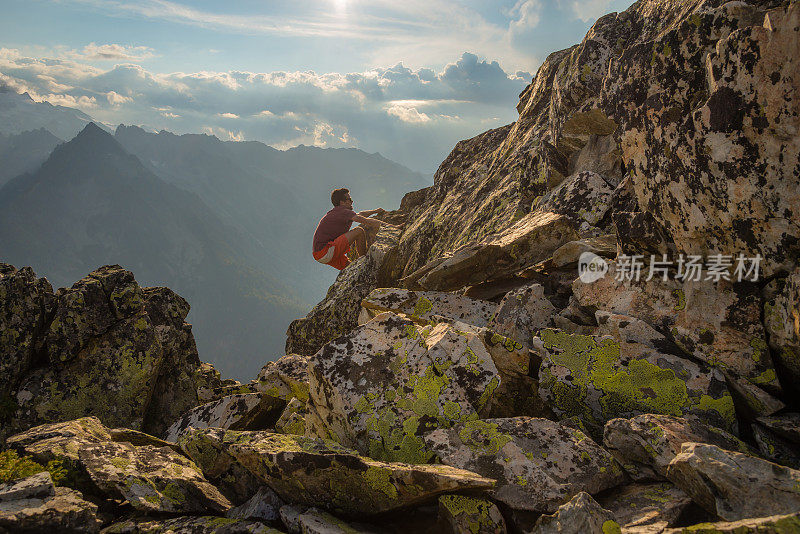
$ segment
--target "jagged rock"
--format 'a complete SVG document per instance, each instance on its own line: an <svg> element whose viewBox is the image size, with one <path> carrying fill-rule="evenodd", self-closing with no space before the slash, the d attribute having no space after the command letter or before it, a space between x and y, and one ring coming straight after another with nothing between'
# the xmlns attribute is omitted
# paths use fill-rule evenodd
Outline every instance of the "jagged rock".
<svg viewBox="0 0 800 534"><path fill-rule="evenodd" d="M29 374L16 393L18 407L12 427L16 429L28 428L33 425L96 414L108 426L126 426L137 430L142 426L146 409L162 359L162 349L149 318L143 310L135 315L115 323L99 337L92 337L81 350L79 355L61 367L49 367L38 369Z"/></svg>
<svg viewBox="0 0 800 534"><path fill-rule="evenodd" d="M156 447L167 447L171 448L177 452L181 453L180 448L173 442L164 440L139 431L125 428L117 428L108 430L113 442L127 442L135 446L141 446L148 445Z"/></svg>
<svg viewBox="0 0 800 534"><path fill-rule="evenodd" d="M439 520L444 523L452 534L503 534L507 532L505 521L500 511L495 504L487 500L461 495L444 495L439 498Z"/></svg>
<svg viewBox="0 0 800 534"><path fill-rule="evenodd" d="M308 412L306 405L294 397L287 405L283 412L275 424L275 430L282 433L300 435L305 435L306 431L305 418Z"/></svg>
<svg viewBox="0 0 800 534"><path fill-rule="evenodd" d="M691 499L681 490L666 481L662 483L634 484L617 488L598 499L598 503L605 509L610 511L615 519L621 527L622 532L631 533L659 532L665 528L676 524L683 514L692 504Z"/></svg>
<svg viewBox="0 0 800 534"><path fill-rule="evenodd" d="M596 493L620 484L625 478L622 470L612 456L598 446L582 432L545 419L520 417L516 418L476 420L448 430L442 429L432 431L425 436L426 445L435 452L444 464L470 470L498 480L497 486L491 493L492 497L516 509L553 512L562 504L581 491Z"/></svg>
<svg viewBox="0 0 800 534"><path fill-rule="evenodd" d="M800 45L796 37L799 7L793 2L722 3L705 1L699 4L661 4L649 2L608 19L608 25L622 30L627 21L631 38L643 44L614 56L601 96L620 125L623 156L633 180L638 200L664 226L682 253L743 255L764 257L763 275L770 276L793 262L800 230L796 218L800 207L798 166L800 117L796 111L796 76ZM642 25L650 31L637 30Z"/></svg>
<svg viewBox="0 0 800 534"><path fill-rule="evenodd" d="M516 368L518 374L528 374L530 362L528 351L516 348L511 340L508 348L501 345L506 339L498 336L494 349L482 334L464 331L445 323L420 328L411 320L386 312L326 346L310 360L311 384L309 408L311 418L323 427L324 435L377 459L423 464L432 458L432 453L426 450L421 436L427 431L478 418L479 414L488 414L494 401L495 392L502 383L500 367L507 375Z"/></svg>
<svg viewBox="0 0 800 534"><path fill-rule="evenodd" d="M54 488L50 480L51 494L20 499L4 500L0 499L0 532L47 532L70 533L94 533L98 532L102 523L96 516L98 507L94 504L85 500L80 492L67 488L60 487Z"/></svg>
<svg viewBox="0 0 800 534"><path fill-rule="evenodd" d="M305 509L290 505L282 506L279 511L282 522L290 534L301 534L301 528L299 520L299 516L305 511Z"/></svg>
<svg viewBox="0 0 800 534"><path fill-rule="evenodd" d="M56 294L56 310L46 335L46 346L51 363L56 364L74 359L91 339L108 331L115 322L126 319L143 311L144 299L140 288L134 279L133 274L117 265L108 265L99 268L77 282L70 288L60 288Z"/></svg>
<svg viewBox="0 0 800 534"><path fill-rule="evenodd" d="M621 253L627 255L642 255L646 257L650 255L655 255L659 258L665 256L675 258L675 246L667 236L665 231L649 212L637 212L633 213L620 211L612 213L612 217L616 231L617 242Z"/></svg>
<svg viewBox="0 0 800 534"><path fill-rule="evenodd" d="M153 512L225 512L231 507L231 503L213 486L209 484L195 464L167 447L158 448L150 446L135 447L129 443L101 443L84 447L79 450L79 458L94 482L102 491L113 498L127 499L135 509Z"/></svg>
<svg viewBox="0 0 800 534"><path fill-rule="evenodd" d="M617 238L613 235L606 235L597 237L589 237L575 241L572 241L558 248L553 254L551 261L554 268L563 268L577 263L584 252L589 252L598 256L609 258L616 258L617 250Z"/></svg>
<svg viewBox="0 0 800 534"><path fill-rule="evenodd" d="M44 499L55 495L55 487L49 472L42 472L25 478L9 482L4 484L0 484L0 502L37 498Z"/></svg>
<svg viewBox="0 0 800 534"><path fill-rule="evenodd" d="M658 273L647 282L649 265L643 268L641 280L616 280L622 273L615 262L608 262L609 271L602 279L587 284L578 279L572 285L576 306L636 317L657 328L687 353L725 372L728 379L735 388L732 392L739 395L754 417L773 413L784 406L771 395L778 395L781 391L767 346L765 333L761 321L762 301L755 284L688 280L682 283L672 279L663 281ZM747 381L757 387L748 387Z"/></svg>
<svg viewBox="0 0 800 534"><path fill-rule="evenodd" d="M284 502L268 486L262 486L248 501L241 505L231 509L226 513L226 517L237 519L257 519L272 522L280 520L279 510L284 506Z"/></svg>
<svg viewBox="0 0 800 534"><path fill-rule="evenodd" d="M643 414L630 419L619 418L611 420L605 425L603 437L603 446L613 454L626 470L630 476L636 480L658 480L666 477L667 468L676 455L680 453L682 444L689 442L707 443L729 450L752 454L752 450L747 444L725 431L705 424L695 416L687 415L681 418L667 415Z"/></svg>
<svg viewBox="0 0 800 534"><path fill-rule="evenodd" d="M316 508L311 508L298 516L298 520L301 528L302 534L377 534L376 530L367 526L351 523L347 523L324 511Z"/></svg>
<svg viewBox="0 0 800 534"><path fill-rule="evenodd" d="M757 419L760 424L787 440L800 445L800 414L796 413L785 413L783 414L770 416Z"/></svg>
<svg viewBox="0 0 800 534"><path fill-rule="evenodd" d="M664 530L662 534L780 534L796 532L800 531L800 513L784 515L778 515L767 517L743 519L738 521L706 523L699 524L688 527Z"/></svg>
<svg viewBox="0 0 800 534"><path fill-rule="evenodd" d="M155 330L163 351L163 358L146 413L142 430L152 435L163 436L169 426L185 412L202 403L198 394L200 387L207 382L199 357L192 332L192 326L185 321L190 309L188 302L167 287L150 287L143 289L146 311ZM214 372L213 367L205 363Z"/></svg>
<svg viewBox="0 0 800 534"><path fill-rule="evenodd" d="M566 215L576 220L580 223L594 226L604 217L609 206L611 197L615 187L608 184L599 174L589 171L583 171L567 178L556 187L535 201L532 207L533 211L550 212Z"/></svg>
<svg viewBox="0 0 800 534"><path fill-rule="evenodd" d="M551 317L556 313L556 308L545 296L544 288L539 284L532 284L522 288L509 292L497 307L496 313L489 326L493 330L498 333L520 342L526 347L530 347L533 334L540 329L551 326Z"/></svg>
<svg viewBox="0 0 800 534"><path fill-rule="evenodd" d="M418 283L427 290L450 291L512 274L551 256L554 251L564 244L579 238L573 223L568 217L549 212L537 212L525 216L509 228L482 243L469 246L459 250L431 269L418 279Z"/></svg>
<svg viewBox="0 0 800 534"><path fill-rule="evenodd" d="M568 502L560 506L553 515L544 515L537 520L531 534L606 534L617 533L621 530L610 511L603 509L587 492L580 492Z"/></svg>
<svg viewBox="0 0 800 534"><path fill-rule="evenodd" d="M617 417L629 417L644 413L656 413L676 415L694 414L713 425L736 432L737 423L732 399L719 372L678 356L659 352L641 343L629 342L609 336L588 336L547 329L539 332L542 361L539 373L539 393L560 417L578 416L592 433L598 432L607 421Z"/></svg>
<svg viewBox="0 0 800 534"><path fill-rule="evenodd" d="M305 318L293 321L289 326L287 331L286 354L294 353L311 356L325 344L357 327L361 300L377 287L384 287L394 285L386 282L393 279L390 272L395 268L396 246L400 231L392 228L382 228L377 238L364 257L360 258L340 272L325 299L314 307Z"/></svg>
<svg viewBox="0 0 800 534"><path fill-rule="evenodd" d="M797 469L800 469L800 448L798 444L782 438L782 437L759 423L754 423L751 427L758 449L762 457L766 458L776 463Z"/></svg>
<svg viewBox="0 0 800 534"><path fill-rule="evenodd" d="M214 472L223 455L237 462L271 488L286 502L324 507L335 513L370 515L416 504L429 500L442 493L473 489L486 489L493 486L494 481L471 472L444 466L386 463L359 456L356 452L329 441L267 432L225 431L218 429L203 429L187 434L181 441L182 449L200 465L204 472Z"/></svg>
<svg viewBox="0 0 800 534"><path fill-rule="evenodd" d="M113 524L103 529L102 534L167 534L180 533L203 534L283 534L282 532L255 520L225 518L216 516L185 516L168 519L155 519L149 518L131 519Z"/></svg>
<svg viewBox="0 0 800 534"><path fill-rule="evenodd" d="M737 452L728 451L712 445L693 443L684 443L680 453L672 461L667 470L667 478L691 497L693 501L715 516L727 521L797 512L800 508L800 471L792 469Z"/></svg>
<svg viewBox="0 0 800 534"><path fill-rule="evenodd" d="M418 292L395 288L381 288L373 290L361 303L362 309L358 324L362 324L383 312L389 311L406 316L417 323L428 324L434 316L443 316L449 319L466 323L478 327L484 327L488 325L495 312L496 304L452 293L434 292Z"/></svg>
<svg viewBox="0 0 800 534"><path fill-rule="evenodd" d="M176 442L190 428L204 428L213 427L238 430L245 429L255 430L264 429L272 425L278 418L287 404L284 400L266 394L251 393L247 394L231 395L195 408L186 413L167 430L166 437L168 441Z"/></svg>
<svg viewBox="0 0 800 534"><path fill-rule="evenodd" d="M0 405L9 405L0 407L0 423L4 424L13 408L11 394L25 374L29 371L38 349L37 342L41 344L42 333L45 327L46 318L52 308L54 299L52 287L45 278L37 278L29 266L18 271L11 265L0 263Z"/></svg>
<svg viewBox="0 0 800 534"><path fill-rule="evenodd" d="M304 402L308 399L309 382L308 367L308 357L297 354L288 354L276 360L268 363L262 368L257 377L254 384L255 390L269 395L283 399L288 402L292 397Z"/></svg>
<svg viewBox="0 0 800 534"><path fill-rule="evenodd" d="M800 390L795 384L800 380L800 268L796 268L786 279L772 281L768 287L772 293L771 298L764 300L764 322L768 336L770 346L773 350L773 356L782 366L786 375L786 383L790 384L795 391Z"/></svg>

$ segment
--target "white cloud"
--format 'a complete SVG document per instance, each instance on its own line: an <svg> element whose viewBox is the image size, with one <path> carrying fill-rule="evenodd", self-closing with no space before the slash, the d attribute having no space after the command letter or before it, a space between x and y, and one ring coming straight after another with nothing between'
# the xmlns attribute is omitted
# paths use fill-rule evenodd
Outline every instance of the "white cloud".
<svg viewBox="0 0 800 534"><path fill-rule="evenodd" d="M378 67L362 72L318 74L312 71L284 72L152 72L135 63L121 63L103 70L78 61L26 56L16 50L0 49L0 80L18 91L28 91L32 98L88 110L95 119L108 123L142 124L183 134L204 130L225 140L260 140L280 149L305 143L328 147L355 146L371 152L377 151L410 167L432 172L458 140L515 120L518 94L530 80L530 73L506 73L497 62L484 60L468 52L438 71L403 66ZM488 124L486 117L498 117Z"/></svg>
<svg viewBox="0 0 800 534"><path fill-rule="evenodd" d="M108 44L98 45L93 42L84 47L82 50L76 50L68 51L65 56L77 59L96 60L139 61L154 57L153 49L145 46L128 46L117 44Z"/></svg>
<svg viewBox="0 0 800 534"><path fill-rule="evenodd" d="M385 108L388 115L394 116L405 122L412 123L420 123L429 122L431 119L426 113L421 113L413 106L395 105L388 106Z"/></svg>

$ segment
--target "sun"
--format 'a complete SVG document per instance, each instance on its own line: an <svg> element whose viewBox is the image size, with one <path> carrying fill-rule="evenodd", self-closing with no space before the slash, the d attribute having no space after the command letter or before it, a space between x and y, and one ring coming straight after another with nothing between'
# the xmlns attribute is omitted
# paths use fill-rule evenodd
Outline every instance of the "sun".
<svg viewBox="0 0 800 534"><path fill-rule="evenodd" d="M343 12L345 11L347 6L348 0L332 0L334 6L336 11L339 12Z"/></svg>

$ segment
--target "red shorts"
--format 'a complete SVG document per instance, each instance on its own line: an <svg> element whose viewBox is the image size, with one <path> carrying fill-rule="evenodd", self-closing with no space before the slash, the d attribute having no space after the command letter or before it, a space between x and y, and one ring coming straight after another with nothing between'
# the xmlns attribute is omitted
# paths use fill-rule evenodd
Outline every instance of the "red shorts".
<svg viewBox="0 0 800 534"><path fill-rule="evenodd" d="M314 259L321 263L329 265L339 270L341 270L351 262L346 255L350 250L350 246L346 234L342 234L333 241L328 243L320 250L313 253Z"/></svg>

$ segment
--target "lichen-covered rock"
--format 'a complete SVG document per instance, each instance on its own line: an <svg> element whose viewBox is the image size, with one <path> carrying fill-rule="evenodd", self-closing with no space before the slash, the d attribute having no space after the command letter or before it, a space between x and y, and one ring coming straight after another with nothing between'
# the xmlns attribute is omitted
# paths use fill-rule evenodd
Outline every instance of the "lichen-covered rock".
<svg viewBox="0 0 800 534"><path fill-rule="evenodd" d="M101 267L75 283L69 288L60 288L56 294L56 310L46 335L46 348L52 364L56 364L74 359L90 339L104 333L116 322L142 311L144 301L139 287L133 278L133 274L115 265ZM119 307L112 305L112 293L120 303Z"/></svg>
<svg viewBox="0 0 800 534"><path fill-rule="evenodd" d="M666 232L649 212L633 212L620 211L611 213L616 231L616 237L620 252L625 255L639 255L649 258L652 254L659 258L667 257L675 259L675 245L671 241Z"/></svg>
<svg viewBox="0 0 800 534"><path fill-rule="evenodd" d="M663 534L779 534L800 532L800 512L791 514L766 517L743 519L738 521L705 523L698 524L687 527L663 530Z"/></svg>
<svg viewBox="0 0 800 534"><path fill-rule="evenodd" d="M325 344L357 327L361 300L377 287L391 286L393 263L396 253L397 241L400 231L392 228L382 228L377 238L364 257L360 258L340 272L325 298L313 308L305 318L295 320L289 326L287 331L286 352L310 356L316 352Z"/></svg>
<svg viewBox="0 0 800 534"><path fill-rule="evenodd" d="M537 211L550 212L566 215L576 220L579 225L588 225L595 226L605 215L610 205L611 196L615 187L607 183L599 174L589 171L583 171L567 178L555 188L533 202L532 208Z"/></svg>
<svg viewBox="0 0 800 534"><path fill-rule="evenodd" d="M800 445L800 413L783 413L783 414L757 418L757 422L783 438L797 445Z"/></svg>
<svg viewBox="0 0 800 534"><path fill-rule="evenodd" d="M275 522L280 520L279 510L284 506L284 502L268 486L262 486L248 501L237 507L231 509L226 513L226 517L238 519L256 519L271 522Z"/></svg>
<svg viewBox="0 0 800 534"><path fill-rule="evenodd" d="M582 432L545 419L518 417L472 421L448 430L441 429L430 432L425 437L426 444L444 464L473 471L498 481L496 488L491 493L492 497L513 508L543 512L553 512L562 504L581 491L596 493L620 484L625 479L622 470L613 457L596 444Z"/></svg>
<svg viewBox="0 0 800 534"><path fill-rule="evenodd" d="M143 311L115 323L100 336L91 338L83 345L79 354L61 366L40 368L28 375L16 393L17 408L11 428L20 429L43 423L72 419L94 414L109 426L126 426L135 429L141 428L147 407L163 357L162 348L147 314Z"/></svg>
<svg viewBox="0 0 800 534"><path fill-rule="evenodd" d="M505 521L500 511L495 504L488 500L461 495L444 495L439 498L439 516L440 520L452 534L503 534L507 532Z"/></svg>
<svg viewBox="0 0 800 534"><path fill-rule="evenodd" d="M254 390L288 401L293 398L305 402L308 398L309 381L308 368L308 357L297 354L288 354L276 360L268 363L261 369L254 383Z"/></svg>
<svg viewBox="0 0 800 534"><path fill-rule="evenodd" d="M484 327L488 325L495 312L496 304L490 302L474 299L459 294L430 291L413 291L397 288L380 288L372 291L361 303L363 310L359 320L361 325L381 313L389 311L406 316L417 323L428 324L434 316L441 316L478 327Z"/></svg>
<svg viewBox="0 0 800 534"><path fill-rule="evenodd" d="M566 243L580 238L570 217L550 212L535 212L524 217L506 230L480 243L462 248L440 262L430 269L422 268L426 273L416 281L425 289L439 291L449 291L507 276L550 257L555 250Z"/></svg>
<svg viewBox="0 0 800 534"><path fill-rule="evenodd" d="M539 284L532 284L507 293L496 309L496 313L489 326L494 331L517 341L527 347L531 346L532 337L536 331L551 326L551 318L556 312L555 306L546 298L543 286Z"/></svg>
<svg viewBox="0 0 800 534"><path fill-rule="evenodd" d="M299 517L305 510L305 508L289 505L285 505L279 510L281 521L290 534L300 534L301 532Z"/></svg>
<svg viewBox="0 0 800 534"><path fill-rule="evenodd" d="M87 446L79 450L79 458L95 484L106 494L113 498L127 499L135 509L152 512L226 512L232 504L213 486L206 479L194 463L167 447L139 446L124 443L102 443Z"/></svg>
<svg viewBox="0 0 800 534"><path fill-rule="evenodd" d="M18 271L11 265L0 263L0 424L4 424L13 409L13 401L11 394L25 374L29 371L36 353L42 349L41 344L47 316L53 305L53 288L45 278L37 278L29 266Z"/></svg>
<svg viewBox="0 0 800 534"><path fill-rule="evenodd" d="M267 428L273 425L287 404L284 400L270 395L257 393L248 393L228 396L192 409L180 417L166 432L166 440L176 442L190 428L205 428L212 427L241 430L258 430Z"/></svg>
<svg viewBox="0 0 800 534"><path fill-rule="evenodd" d="M617 417L630 417L643 413L654 413L674 415L694 414L713 425L736 432L737 423L733 402L722 375L716 370L675 355L660 352L640 343L617 339L611 336L588 336L547 329L539 332L542 361L539 373L539 393L560 417L579 416L591 432L598 432L606 422Z"/></svg>
<svg viewBox="0 0 800 534"><path fill-rule="evenodd" d="M474 489L488 489L494 485L494 481L468 471L445 466L386 463L359 456L356 452L330 441L267 432L249 431L226 431L219 429L204 429L188 433L181 441L181 446L201 467L204 472L215 471L221 452L241 465L288 502L324 507L334 513L369 515L409 506L430 500L443 493Z"/></svg>
<svg viewBox="0 0 800 534"><path fill-rule="evenodd" d="M432 453L426 450L421 436L427 431L478 418L479 414L488 414L496 391L502 382L499 367L516 365L520 373L527 373L530 360L527 351L520 352L512 346L510 351L500 347L505 360L495 362L483 336L474 332L466 332L446 323L421 328L411 320L386 312L326 346L310 360L311 382L309 410L330 436L339 442L377 459L423 464L432 458Z"/></svg>
<svg viewBox="0 0 800 534"><path fill-rule="evenodd" d="M624 533L653 532L659 532L665 528L673 526L681 519L681 515L692 505L691 499L681 490L667 482L644 484L633 484L617 488L599 498L598 503L605 509L610 511Z"/></svg>
<svg viewBox="0 0 800 534"><path fill-rule="evenodd" d="M151 435L163 436L169 426L185 412L201 403L198 394L198 390L204 382L203 367L200 361L192 331L192 325L185 322L190 308L187 301L168 288L164 287L149 287L142 290L145 301L145 308L162 347L163 358L146 413L142 429Z"/></svg>
<svg viewBox="0 0 800 534"><path fill-rule="evenodd" d="M672 461L667 470L667 478L691 497L693 501L715 516L727 521L734 521L747 518L793 513L800 511L800 471L785 467L741 453L725 450L713 445L694 443L684 443L680 453Z"/></svg>
<svg viewBox="0 0 800 534"><path fill-rule="evenodd" d="M11 481L7 483L0 484L0 502L25 499L50 497L55 495L55 488L50 473L45 471L20 479Z"/></svg>
<svg viewBox="0 0 800 534"><path fill-rule="evenodd" d="M791 263L800 233L796 217L800 208L798 164L800 115L796 104L798 43L798 5L793 2L728 3L707 1L688 4L646 2L610 19L609 24L621 29L626 21L633 24L629 35L641 44L614 56L600 97L620 125L623 157L632 176L638 200L667 230L681 253L761 255L764 275L772 275ZM651 31L637 31L641 24Z"/></svg>
<svg viewBox="0 0 800 534"><path fill-rule="evenodd" d="M752 432L761 456L774 462L783 465L796 469L800 469L800 448L797 443L785 439L762 424L755 423L751 425Z"/></svg>
<svg viewBox="0 0 800 534"><path fill-rule="evenodd" d="M52 494L33 496L21 499L0 500L0 531L12 533L21 532L98 533L103 522L96 517L98 507L94 504L85 500L80 492L67 488L51 486Z"/></svg>
<svg viewBox="0 0 800 534"><path fill-rule="evenodd" d="M103 529L102 534L173 534L180 533L203 534L284 534L284 533L257 520L237 519L214 516L184 516L168 519L154 519L150 518L130 519L115 523Z"/></svg>
<svg viewBox="0 0 800 534"><path fill-rule="evenodd" d="M771 298L764 300L764 322L768 337L776 362L780 362L786 373L786 382L795 391L800 391L800 387L796 385L800 378L800 268L796 268L786 279L771 281L768 287Z"/></svg>
<svg viewBox="0 0 800 534"><path fill-rule="evenodd" d="M287 434L306 435L306 426L305 421L308 411L305 403L300 402L297 398L293 398L287 405L275 425L275 430L279 432Z"/></svg>
<svg viewBox="0 0 800 534"><path fill-rule="evenodd" d="M753 450L747 444L725 431L703 423L700 419L691 415L680 417L665 415L644 414L628 419L619 418L611 420L605 425L603 437L603 446L614 455L634 480L657 480L665 478L668 465L680 453L682 444L688 442L695 442L711 444L729 450L752 454Z"/></svg>
<svg viewBox="0 0 800 534"><path fill-rule="evenodd" d="M302 534L378 534L378 530L373 527L344 521L322 510L315 508L311 508L299 515L298 520Z"/></svg>
<svg viewBox="0 0 800 534"><path fill-rule="evenodd" d="M618 534L620 529L611 512L604 509L586 492L580 492L568 502L562 505L551 515L544 515L538 519L531 534Z"/></svg>
<svg viewBox="0 0 800 534"><path fill-rule="evenodd" d="M734 389L754 416L768 415L783 407L770 395L780 395L781 390L766 342L766 336L761 320L762 300L755 283L714 282L709 280L679 282L673 279L663 280L658 273L648 282L649 266L642 268L641 280L617 279L625 274L615 262L609 262L608 274L593 283L585 283L577 278L572 287L576 306L635 317L646 322L666 335L685 352L724 372L731 383L743 382L742 387ZM747 389L746 381L758 388Z"/></svg>

